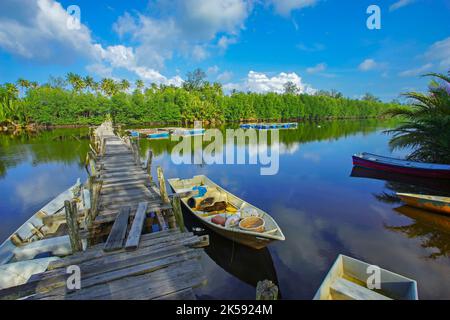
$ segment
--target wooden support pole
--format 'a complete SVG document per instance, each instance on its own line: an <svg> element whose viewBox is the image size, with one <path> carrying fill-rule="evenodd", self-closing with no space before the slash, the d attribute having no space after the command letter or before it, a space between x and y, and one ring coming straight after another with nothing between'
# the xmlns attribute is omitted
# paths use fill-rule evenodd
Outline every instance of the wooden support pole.
<svg viewBox="0 0 450 320"><path fill-rule="evenodd" d="M73 253L82 251L82 245L80 236L79 231L77 205L76 201L71 202L67 200L64 202L65 208L66 219L68 230L68 232Z"/></svg>
<svg viewBox="0 0 450 320"><path fill-rule="evenodd" d="M164 203L170 203L169 197L167 191L165 181L163 170L159 165L157 168L157 173L159 184L160 190L160 194L162 199Z"/></svg>
<svg viewBox="0 0 450 320"><path fill-rule="evenodd" d="M181 232L185 232L184 218L183 217L182 211L180 198L178 195L174 195L172 199L172 206L174 215L178 226Z"/></svg>
<svg viewBox="0 0 450 320"><path fill-rule="evenodd" d="M256 300L277 300L278 298L278 287L273 282L268 280L263 280L265 281L260 281L257 283L256 292Z"/></svg>
<svg viewBox="0 0 450 320"><path fill-rule="evenodd" d="M170 202L166 187L165 179L164 177L163 170L159 165L157 169L157 173L160 189L160 194L163 202L167 204L171 203ZM176 226L176 221L175 216L173 210L164 210L164 212L167 217L167 221L170 229L174 229L178 226Z"/></svg>
<svg viewBox="0 0 450 320"><path fill-rule="evenodd" d="M146 167L146 171L150 178L150 183L153 179L152 178L151 172L151 168L152 164L153 153L151 149L149 149L147 153Z"/></svg>
<svg viewBox="0 0 450 320"><path fill-rule="evenodd" d="M132 148L136 164L136 165L141 166L140 153L138 141L134 140L132 142Z"/></svg>

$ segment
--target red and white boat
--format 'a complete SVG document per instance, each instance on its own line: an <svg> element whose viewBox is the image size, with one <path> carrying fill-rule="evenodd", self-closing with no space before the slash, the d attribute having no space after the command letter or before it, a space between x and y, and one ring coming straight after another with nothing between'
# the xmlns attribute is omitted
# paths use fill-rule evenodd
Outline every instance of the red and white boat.
<svg viewBox="0 0 450 320"><path fill-rule="evenodd" d="M450 179L450 165L442 164L423 163L380 156L368 153L362 153L353 155L353 165L359 167L390 172L423 177L435 178Z"/></svg>

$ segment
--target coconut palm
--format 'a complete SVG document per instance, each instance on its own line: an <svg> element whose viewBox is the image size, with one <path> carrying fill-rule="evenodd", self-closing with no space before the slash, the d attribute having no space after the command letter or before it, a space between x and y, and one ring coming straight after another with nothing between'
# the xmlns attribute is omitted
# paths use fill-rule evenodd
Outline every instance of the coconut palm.
<svg viewBox="0 0 450 320"><path fill-rule="evenodd" d="M122 91L127 91L130 87L131 86L129 81L125 79L123 79L119 84L119 89Z"/></svg>
<svg viewBox="0 0 450 320"><path fill-rule="evenodd" d="M143 80L139 79L135 81L136 88L140 91L142 92L143 88L144 90L145 85Z"/></svg>
<svg viewBox="0 0 450 320"><path fill-rule="evenodd" d="M448 76L441 74L432 73L426 75L434 78L430 84L428 94L412 92L403 95L412 100L412 108L397 107L386 112L393 116L403 117L406 121L400 127L386 132L393 134L390 144L392 149L407 148L414 149L408 158L412 160L416 160L440 163L450 163L450 70Z"/></svg>
<svg viewBox="0 0 450 320"><path fill-rule="evenodd" d="M108 78L103 78L100 84L100 86L101 90L105 93L104 94L111 97L119 91L119 87L117 83L112 79Z"/></svg>
<svg viewBox="0 0 450 320"><path fill-rule="evenodd" d="M22 88L23 94L29 87L30 89L30 81L27 80L23 78L19 78L16 83L17 83L18 86Z"/></svg>
<svg viewBox="0 0 450 320"><path fill-rule="evenodd" d="M66 77L68 82L70 83L74 91L78 93L84 89L85 87L86 89L86 84L83 78L80 76L71 72L69 73L68 73Z"/></svg>
<svg viewBox="0 0 450 320"><path fill-rule="evenodd" d="M8 97L11 99L15 99L17 98L19 94L19 90L15 84L11 83L5 83L6 92Z"/></svg>
<svg viewBox="0 0 450 320"><path fill-rule="evenodd" d="M90 76L86 76L84 79L85 87L92 90L97 91L98 87L98 86L94 79Z"/></svg>

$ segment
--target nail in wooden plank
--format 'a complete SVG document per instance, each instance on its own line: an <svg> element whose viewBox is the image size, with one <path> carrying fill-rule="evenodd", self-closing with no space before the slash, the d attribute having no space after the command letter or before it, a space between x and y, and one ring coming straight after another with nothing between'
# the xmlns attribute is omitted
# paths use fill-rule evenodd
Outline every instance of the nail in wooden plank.
<svg viewBox="0 0 450 320"><path fill-rule="evenodd" d="M145 219L146 215L146 211L148 204L147 202L140 202L137 209L132 226L127 239L125 247L128 251L129 250L137 249L140 239Z"/></svg>

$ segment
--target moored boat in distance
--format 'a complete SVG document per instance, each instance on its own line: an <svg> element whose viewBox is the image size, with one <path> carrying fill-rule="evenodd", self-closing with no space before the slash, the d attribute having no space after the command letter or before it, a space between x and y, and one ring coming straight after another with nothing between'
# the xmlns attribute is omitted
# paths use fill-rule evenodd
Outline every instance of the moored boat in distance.
<svg viewBox="0 0 450 320"><path fill-rule="evenodd" d="M425 195L404 193L397 193L397 196L405 203L410 206L445 214L450 216L450 197L445 197L429 195Z"/></svg>
<svg viewBox="0 0 450 320"><path fill-rule="evenodd" d="M205 176L201 175L188 179L168 179L169 184L175 193L183 193L191 191L195 188L203 187L208 190L215 190L226 195L227 209L208 213L192 208L188 203L189 197L184 197L180 200L193 216L213 231L231 240L255 249L262 249L272 242L277 241L284 241L285 237L281 229L275 221L269 214L258 208L248 203L222 188ZM225 223L226 226L212 222L215 217L220 217L224 219L235 216L239 218L244 211L252 213L263 221L264 228L262 232L245 230L241 228L240 223L229 225ZM229 211L230 206L235 209Z"/></svg>
<svg viewBox="0 0 450 320"><path fill-rule="evenodd" d="M417 162L393 158L367 153L353 154L353 165L359 167L396 173L416 176L433 178L450 179L450 165Z"/></svg>
<svg viewBox="0 0 450 320"><path fill-rule="evenodd" d="M343 255L339 255L314 296L314 300L411 300L418 300L417 283L416 281L405 277L379 267L380 282L379 289L369 289L367 284L371 282L369 278L373 278L375 267L368 263Z"/></svg>
<svg viewBox="0 0 450 320"><path fill-rule="evenodd" d="M249 124L241 124L239 128L246 129L269 130L278 129L294 129L298 127L298 123L251 123Z"/></svg>
<svg viewBox="0 0 450 320"><path fill-rule="evenodd" d="M147 138L152 139L166 139L170 137L169 132L165 132L161 131L161 132L152 133L147 135Z"/></svg>

